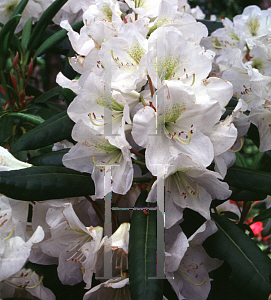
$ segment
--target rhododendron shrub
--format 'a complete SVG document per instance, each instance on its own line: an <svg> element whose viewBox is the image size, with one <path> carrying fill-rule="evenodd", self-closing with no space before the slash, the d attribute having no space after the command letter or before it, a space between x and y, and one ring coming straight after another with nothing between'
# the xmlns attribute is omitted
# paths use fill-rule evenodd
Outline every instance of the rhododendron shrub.
<svg viewBox="0 0 271 300"><path fill-rule="evenodd" d="M251 5L232 21L226 19L221 22L199 21L204 15L199 7L193 8L184 0L139 1L97 0L80 1L66 0L47 1L46 5L40 1L24 0L1 3L0 61L0 298L23 297L29 293L40 299L156 299L219 299L222 292L227 298L250 299L267 299L271 293L271 262L268 256L270 248L267 244L270 231L268 197L271 193L270 140L270 103L269 72L270 12ZM45 92L33 85L40 61L51 52L56 53L66 61L66 66L56 76L57 86ZM247 165L243 150L248 140L258 149L252 165Z"/></svg>

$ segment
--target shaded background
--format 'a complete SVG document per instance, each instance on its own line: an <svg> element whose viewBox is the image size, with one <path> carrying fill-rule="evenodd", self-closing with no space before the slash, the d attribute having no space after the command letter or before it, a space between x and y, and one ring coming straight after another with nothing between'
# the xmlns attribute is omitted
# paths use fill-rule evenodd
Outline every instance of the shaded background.
<svg viewBox="0 0 271 300"><path fill-rule="evenodd" d="M266 9L270 7L271 7L271 0L218 0L190 0L189 3L192 8L198 5L203 11L206 15L206 19L207 18L212 14L216 15L219 21L219 17L227 17L231 20L236 14L241 14L243 10L246 6L253 5L257 5L262 9Z"/></svg>

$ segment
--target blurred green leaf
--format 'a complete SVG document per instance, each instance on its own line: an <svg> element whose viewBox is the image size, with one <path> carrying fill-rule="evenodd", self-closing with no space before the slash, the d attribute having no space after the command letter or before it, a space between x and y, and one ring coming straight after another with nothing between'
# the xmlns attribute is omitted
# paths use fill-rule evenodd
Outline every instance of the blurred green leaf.
<svg viewBox="0 0 271 300"><path fill-rule="evenodd" d="M41 56L53 47L54 47L64 40L66 37L67 39L67 32L69 32L65 29L62 29L60 30L54 34L49 38L42 43L40 47L36 50L35 55L36 56ZM71 25L72 28L76 31L78 31L83 25L83 21L81 21Z"/></svg>
<svg viewBox="0 0 271 300"><path fill-rule="evenodd" d="M33 17L29 18L24 26L22 33L21 43L22 47L22 48L25 52L27 50L27 46L30 38L32 27L33 18L31 18Z"/></svg>
<svg viewBox="0 0 271 300"><path fill-rule="evenodd" d="M204 243L204 247L209 255L226 261L231 267L232 272L230 278L230 282L240 291L247 295L249 299L266 300L271 293L271 286L270 282L271 270L271 261L266 254L263 253L260 249L243 231L225 217L213 214L212 218L219 230L213 235L208 238Z"/></svg>
<svg viewBox="0 0 271 300"><path fill-rule="evenodd" d="M253 219L253 223L260 221L262 221L266 219L271 218L271 208L264 210L255 217Z"/></svg>
<svg viewBox="0 0 271 300"><path fill-rule="evenodd" d="M149 277L156 277L156 251L157 247L156 228L156 211L150 210L147 215L141 210L134 210L132 215L129 239L129 250L128 254L129 276L131 296L133 300L159 300L163 298L163 280L159 279L149 279ZM154 204L146 203L145 201L149 193L145 189L139 196L135 204L135 207L148 207Z"/></svg>
<svg viewBox="0 0 271 300"><path fill-rule="evenodd" d="M39 20L36 24L34 29L30 37L28 45L28 49L35 49L38 45L42 35L49 24L56 14L61 8L68 0L56 0L48 7L42 15Z"/></svg>
<svg viewBox="0 0 271 300"><path fill-rule="evenodd" d="M8 115L14 119L18 119L22 122L27 122L32 124L36 126L42 124L44 121L45 120L37 116L29 114L23 113L12 113Z"/></svg>
<svg viewBox="0 0 271 300"><path fill-rule="evenodd" d="M238 188L241 190L245 190L250 191L255 193L271 195L271 174L266 172L262 172L262 171L239 167L234 166L234 167L229 168L226 176L224 180L225 181L231 186L234 187Z"/></svg>
<svg viewBox="0 0 271 300"><path fill-rule="evenodd" d="M71 132L74 124L68 116L66 111L62 111L64 112L58 114L47 120L32 130L24 134L20 139L16 141L12 150L12 154L22 150L33 150L37 149L42 148L65 139L71 139Z"/></svg>
<svg viewBox="0 0 271 300"><path fill-rule="evenodd" d="M26 6L29 0L21 0L19 4L17 5L15 9L11 15L9 19L10 19L17 15L17 14L21 14Z"/></svg>
<svg viewBox="0 0 271 300"><path fill-rule="evenodd" d="M241 190L243 191L240 191L233 196L230 197L231 200L236 201L245 201L243 202L252 201L259 201L264 200L267 196L267 194L257 193L245 190Z"/></svg>
<svg viewBox="0 0 271 300"><path fill-rule="evenodd" d="M14 124L13 119L7 115L5 115L0 118L0 145L3 145L6 140L12 135L12 131Z"/></svg>
<svg viewBox="0 0 271 300"><path fill-rule="evenodd" d="M30 159L29 160L28 162L36 166L48 165L59 166L63 166L62 161L63 156L71 149L61 149L63 150L54 151L37 156L34 157Z"/></svg>
<svg viewBox="0 0 271 300"><path fill-rule="evenodd" d="M214 21L207 20L197 19L197 21L202 23L207 27L208 31L208 35L211 35L212 32L220 28L223 28L223 24L222 22Z"/></svg>
<svg viewBox="0 0 271 300"><path fill-rule="evenodd" d="M76 96L76 94L71 90L67 88L63 88L62 90L62 94L64 97L66 104L69 105L73 100Z"/></svg>
<svg viewBox="0 0 271 300"><path fill-rule="evenodd" d="M82 173L64 167L48 166L35 166L18 170L0 172L0 193L1 193L13 199L28 201L40 201L54 199L61 199L71 197L77 197L87 195L94 195L95 191L93 182L90 174Z"/></svg>
<svg viewBox="0 0 271 300"><path fill-rule="evenodd" d="M35 98L34 98L33 102L36 103L42 103L48 101L48 100L53 98L54 97L59 96L60 92L61 94L62 88L63 87L58 86L56 87L55 87L46 92L39 96Z"/></svg>

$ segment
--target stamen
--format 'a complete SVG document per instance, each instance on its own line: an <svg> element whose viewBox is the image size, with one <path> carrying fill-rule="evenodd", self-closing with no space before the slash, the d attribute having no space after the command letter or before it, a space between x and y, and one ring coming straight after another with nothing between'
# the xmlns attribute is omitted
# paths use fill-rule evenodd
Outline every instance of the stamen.
<svg viewBox="0 0 271 300"><path fill-rule="evenodd" d="M204 284L207 280L208 279L204 279L203 282L202 282L198 284L195 283L186 276L188 275L184 275L186 274L179 269L181 268L178 269L187 280L191 283L196 286L200 286Z"/></svg>
<svg viewBox="0 0 271 300"><path fill-rule="evenodd" d="M184 145L188 145L191 141L191 135L192 137L191 131L189 131L187 132L188 136L188 141L186 142L183 141L178 137L176 135L171 129L167 127L166 130L167 128L168 132L172 135L172 137L176 139Z"/></svg>
<svg viewBox="0 0 271 300"><path fill-rule="evenodd" d="M244 102L248 103L254 99L256 97L252 97L252 98Z"/></svg>
<svg viewBox="0 0 271 300"><path fill-rule="evenodd" d="M111 55L113 59L119 66L120 67L118 68L123 67L130 69L130 67L125 65L122 63L122 64L117 61L117 59L115 59L113 54L113 50L111 50Z"/></svg>
<svg viewBox="0 0 271 300"><path fill-rule="evenodd" d="M15 227L12 227L11 233L5 238L3 239L5 240L9 239L12 235L14 231Z"/></svg>
<svg viewBox="0 0 271 300"><path fill-rule="evenodd" d="M242 149L244 142L243 143L243 138L240 138L241 143L240 147L236 150L228 150L229 152L233 152L234 153L238 152Z"/></svg>
<svg viewBox="0 0 271 300"><path fill-rule="evenodd" d="M193 194L189 189L190 186L189 185L182 177L181 175L180 177L177 171L176 176L177 176L179 180L183 185L187 191L192 197L196 199L198 197L199 193L199 187L197 187L197 191L193 191L195 192ZM193 190L192 187L191 190Z"/></svg>
<svg viewBox="0 0 271 300"><path fill-rule="evenodd" d="M26 286L25 289L33 289L37 287L41 284L44 277L45 276L41 276L40 279L40 280L35 286L31 286L31 287Z"/></svg>
<svg viewBox="0 0 271 300"><path fill-rule="evenodd" d="M92 157L93 162L95 167L101 170L105 170L105 168L103 167L99 167L95 162L95 157Z"/></svg>
<svg viewBox="0 0 271 300"><path fill-rule="evenodd" d="M82 274L84 277L85 272L85 268L83 267L81 267Z"/></svg>
<svg viewBox="0 0 271 300"><path fill-rule="evenodd" d="M193 80L191 86L193 86L195 82L195 73L193 73Z"/></svg>

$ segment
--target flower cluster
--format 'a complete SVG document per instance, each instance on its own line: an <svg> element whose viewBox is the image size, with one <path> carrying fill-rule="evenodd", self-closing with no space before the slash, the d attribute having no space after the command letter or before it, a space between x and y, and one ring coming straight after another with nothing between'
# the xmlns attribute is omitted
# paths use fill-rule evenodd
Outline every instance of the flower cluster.
<svg viewBox="0 0 271 300"><path fill-rule="evenodd" d="M259 150L263 152L271 149L270 122L271 112L270 107L271 103L270 100L271 94L269 86L270 84L270 36L271 32L269 22L271 14L271 10L262 10L256 6L249 6L245 8L243 13L234 17L232 22L227 18L222 20L224 27L213 32L211 36L203 39L202 44L208 49L212 49L216 54L213 72L217 72L217 76L225 80L229 80L233 85L233 90L236 95L244 100L247 104L246 110L249 111L249 118L252 123L258 127L260 138L260 145Z"/></svg>

